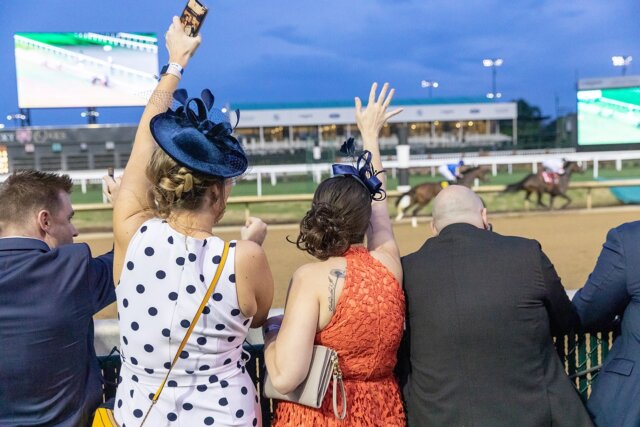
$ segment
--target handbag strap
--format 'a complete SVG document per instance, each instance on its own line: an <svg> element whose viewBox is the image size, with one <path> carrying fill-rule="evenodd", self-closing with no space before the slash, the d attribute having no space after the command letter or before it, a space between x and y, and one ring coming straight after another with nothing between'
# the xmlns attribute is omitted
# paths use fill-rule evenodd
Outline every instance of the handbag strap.
<svg viewBox="0 0 640 427"><path fill-rule="evenodd" d="M333 410L335 417L341 420L345 420L347 408L346 395L342 373L340 369L336 351L332 355L333 384L332 402L333 406ZM338 384L339 384L342 397L342 413L340 414L338 413L337 402L337 398Z"/></svg>
<svg viewBox="0 0 640 427"><path fill-rule="evenodd" d="M209 299L212 295L215 289L220 277L227 258L230 246L228 242L225 242L223 252L219 263L210 285L200 305L197 310L189 327L175 355L168 371L158 389L154 395L150 406L140 426L141 427L143 426L152 408L156 403L159 398L162 391L173 368L179 359L182 352L197 322Z"/></svg>

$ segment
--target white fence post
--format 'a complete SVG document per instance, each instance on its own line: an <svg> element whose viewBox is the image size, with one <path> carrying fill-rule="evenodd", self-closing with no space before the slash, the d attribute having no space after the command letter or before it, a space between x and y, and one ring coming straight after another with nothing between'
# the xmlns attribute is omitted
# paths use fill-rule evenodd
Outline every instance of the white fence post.
<svg viewBox="0 0 640 427"><path fill-rule="evenodd" d="M262 196L262 174L259 172L258 172L256 177L257 189L257 196Z"/></svg>

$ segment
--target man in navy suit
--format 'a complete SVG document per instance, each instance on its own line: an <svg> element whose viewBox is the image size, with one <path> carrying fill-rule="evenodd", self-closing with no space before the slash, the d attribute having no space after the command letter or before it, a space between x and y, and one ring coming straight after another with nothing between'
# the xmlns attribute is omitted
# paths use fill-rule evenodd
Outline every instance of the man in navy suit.
<svg viewBox="0 0 640 427"><path fill-rule="evenodd" d="M610 325L616 316L622 316L621 334L615 341L606 359L594 385L588 404L588 409L597 425L610 427L629 426L640 426L640 220L621 225L609 231L596 265L583 288L576 293L573 302L583 326L588 329Z"/></svg>
<svg viewBox="0 0 640 427"><path fill-rule="evenodd" d="M69 195L73 184L68 176L35 171L16 172L0 185L0 426L84 426L89 423L95 409L101 401L101 376L93 344L93 314L115 300L112 272L113 252L94 259L87 244L73 244L73 238L79 234L71 221L73 213Z"/></svg>

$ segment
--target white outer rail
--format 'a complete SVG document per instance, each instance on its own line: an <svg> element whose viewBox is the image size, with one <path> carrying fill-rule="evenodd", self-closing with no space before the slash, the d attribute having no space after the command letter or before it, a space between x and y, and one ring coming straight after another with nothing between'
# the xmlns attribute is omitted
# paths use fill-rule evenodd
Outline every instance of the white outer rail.
<svg viewBox="0 0 640 427"><path fill-rule="evenodd" d="M547 159L562 157L568 160L582 162L591 162L593 166L593 177L597 179L599 175L599 163L603 161L614 161L619 172L622 168L622 160L640 160L640 151L577 152L568 150L544 150L526 151L515 151L493 152L489 155L480 155L476 153L454 153L427 155L413 155L409 162L409 168L431 168L431 174L435 175L437 167L444 163L457 162L460 158L464 158L467 164L491 166L492 174L496 176L498 167L506 165L509 173L511 173L513 164L530 164L532 172L537 172L538 164ZM310 163L308 164L274 165L251 166L245 174L245 179L256 180L257 184L257 196L262 196L262 180L263 176L269 176L271 185L276 185L278 176L289 175L304 175L311 174L315 182L320 182L322 175L331 175L331 163ZM106 171L100 170L86 170L61 172L69 174L74 183L81 186L82 193L86 192L87 184L99 184ZM394 176L399 165L394 156L384 160L385 169L390 170ZM0 175L0 182L4 181L7 175ZM122 174L122 170L117 170L115 175Z"/></svg>

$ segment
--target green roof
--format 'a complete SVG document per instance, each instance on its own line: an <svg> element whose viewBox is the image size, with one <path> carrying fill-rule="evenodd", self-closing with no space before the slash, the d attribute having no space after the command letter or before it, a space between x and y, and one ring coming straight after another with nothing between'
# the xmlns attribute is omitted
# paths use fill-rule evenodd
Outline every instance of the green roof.
<svg viewBox="0 0 640 427"><path fill-rule="evenodd" d="M82 32L70 33L72 32L58 33L32 32L26 32L20 33L21 32L15 34L15 35L27 38L39 42L56 46L78 46L99 45L112 44L104 41L84 39L78 36ZM152 33L131 33L133 34L147 36L156 36ZM95 34L114 36L113 33L97 33Z"/></svg>
<svg viewBox="0 0 640 427"><path fill-rule="evenodd" d="M326 101L304 102L257 103L234 103L230 106L234 109L247 110L268 110L291 109L307 109L330 108L349 108L354 106L353 100L343 101ZM484 97L453 97L451 98L433 98L411 99L404 99L394 100L393 105L412 106L462 104L485 103L495 102Z"/></svg>
<svg viewBox="0 0 640 427"><path fill-rule="evenodd" d="M75 33L16 33L16 35L30 39L39 42L56 46L82 46L100 44L95 42L78 38Z"/></svg>

